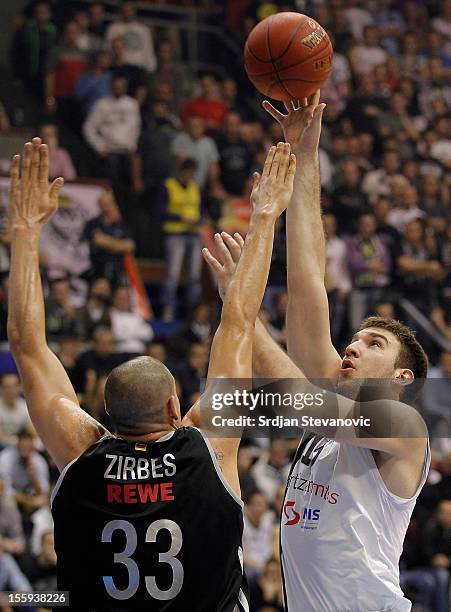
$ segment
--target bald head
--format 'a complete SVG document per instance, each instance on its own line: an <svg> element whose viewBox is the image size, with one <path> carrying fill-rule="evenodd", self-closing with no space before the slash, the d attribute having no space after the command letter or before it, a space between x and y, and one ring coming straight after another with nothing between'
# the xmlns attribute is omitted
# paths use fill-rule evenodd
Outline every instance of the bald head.
<svg viewBox="0 0 451 612"><path fill-rule="evenodd" d="M163 363L151 357L143 356L124 363L112 370L107 379L105 389L105 401L106 409L112 420L118 433L135 435L152 432L154 424L164 424L168 422L168 402L171 397L176 396L175 383L173 376Z"/></svg>

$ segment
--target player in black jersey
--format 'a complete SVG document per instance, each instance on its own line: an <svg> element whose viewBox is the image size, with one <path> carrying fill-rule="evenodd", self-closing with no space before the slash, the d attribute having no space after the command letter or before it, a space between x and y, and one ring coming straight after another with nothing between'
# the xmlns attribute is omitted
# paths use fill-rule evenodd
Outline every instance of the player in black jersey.
<svg viewBox="0 0 451 612"><path fill-rule="evenodd" d="M8 328L9 341L21 375L30 416L40 436L61 473L53 494L53 513L55 524L55 545L58 557L58 589L70 591L71 610L90 611L143 610L179 612L237 612L249 609L244 587L241 545L243 524L237 464L238 438L206 438L200 430L182 424L174 379L163 363L148 357L137 358L116 368L107 379L104 403L115 427L114 436L81 409L63 366L46 345L43 296L39 272L39 240L41 228L57 208L61 179L57 179L48 190L48 150L37 137L25 145L23 155L13 157L11 175L12 243ZM241 259L225 296L221 320L212 344L208 378L251 378L252 345L254 326L265 288L271 257L275 222L288 203L292 194L295 162L288 145L281 143L270 150L261 177L256 173L251 197L254 209ZM228 252L218 236L218 247L223 253L226 267Z"/></svg>

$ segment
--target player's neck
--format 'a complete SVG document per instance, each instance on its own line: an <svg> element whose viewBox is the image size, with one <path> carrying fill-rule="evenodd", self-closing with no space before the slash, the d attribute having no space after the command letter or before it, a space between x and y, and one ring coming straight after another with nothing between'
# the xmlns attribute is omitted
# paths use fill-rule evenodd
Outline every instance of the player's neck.
<svg viewBox="0 0 451 612"><path fill-rule="evenodd" d="M168 424L155 424L152 428L148 427L151 431L143 433L135 434L126 434L119 432L115 435L118 437L124 439L128 441L137 442L151 442L155 441L171 432L176 431L179 427L178 425L173 427L172 425L167 423Z"/></svg>

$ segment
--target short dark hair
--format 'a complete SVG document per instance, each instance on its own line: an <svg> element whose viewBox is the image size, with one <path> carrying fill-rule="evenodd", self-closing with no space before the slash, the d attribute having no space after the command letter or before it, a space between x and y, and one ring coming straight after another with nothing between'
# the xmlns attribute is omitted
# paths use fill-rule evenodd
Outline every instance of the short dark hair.
<svg viewBox="0 0 451 612"><path fill-rule="evenodd" d="M415 381L404 389L402 396L403 401L410 401L414 400L420 391L427 376L428 368L428 359L424 350L416 338L414 331L400 321L377 316L371 316L362 321L359 331L372 327L383 329L391 333L397 338L401 345L395 362L395 368L406 368L411 369L414 375Z"/></svg>
<svg viewBox="0 0 451 612"><path fill-rule="evenodd" d="M168 400L175 392L175 385L173 376L163 363L153 358L146 356L141 356L120 365L113 369L107 378L104 393L106 409L118 433L129 434L141 434L148 433L148 426L155 422L163 422L159 419L164 418L164 410Z"/></svg>

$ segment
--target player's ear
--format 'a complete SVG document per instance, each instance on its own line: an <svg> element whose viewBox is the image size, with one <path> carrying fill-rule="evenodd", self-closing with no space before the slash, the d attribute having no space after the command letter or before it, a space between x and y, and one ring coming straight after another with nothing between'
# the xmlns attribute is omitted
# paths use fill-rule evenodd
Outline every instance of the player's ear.
<svg viewBox="0 0 451 612"><path fill-rule="evenodd" d="M168 420L172 425L175 421L179 422L181 418L180 409L180 404L177 395L171 395L167 401L167 408Z"/></svg>
<svg viewBox="0 0 451 612"><path fill-rule="evenodd" d="M406 386L412 384L414 380L414 374L412 370L407 368L397 368L394 373L394 382L398 385L402 386Z"/></svg>

